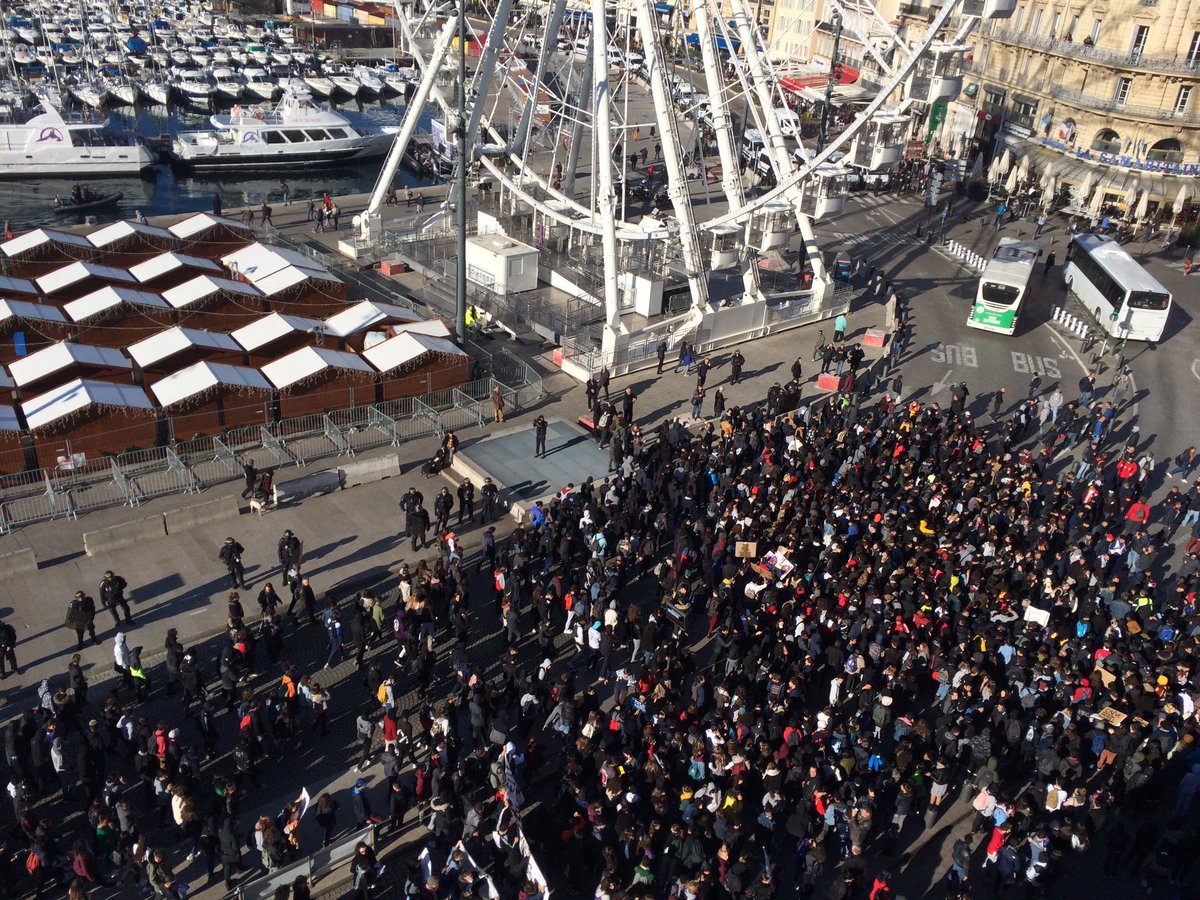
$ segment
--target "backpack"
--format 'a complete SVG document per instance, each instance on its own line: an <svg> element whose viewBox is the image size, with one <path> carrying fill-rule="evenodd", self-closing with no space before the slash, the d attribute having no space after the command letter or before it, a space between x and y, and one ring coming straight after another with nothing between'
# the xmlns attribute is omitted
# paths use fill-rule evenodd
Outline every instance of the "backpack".
<svg viewBox="0 0 1200 900"><path fill-rule="evenodd" d="M377 691L377 701L382 704L386 702L387 698L387 688L386 684L381 684Z"/></svg>

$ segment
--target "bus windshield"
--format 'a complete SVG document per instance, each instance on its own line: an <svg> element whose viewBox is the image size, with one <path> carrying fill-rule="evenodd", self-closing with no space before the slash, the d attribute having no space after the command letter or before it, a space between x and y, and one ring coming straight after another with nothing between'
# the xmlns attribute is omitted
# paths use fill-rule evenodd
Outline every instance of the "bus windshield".
<svg viewBox="0 0 1200 900"><path fill-rule="evenodd" d="M986 302L997 305L1008 306L1016 302L1022 290L1015 286L990 282L984 282L981 287L981 298Z"/></svg>
<svg viewBox="0 0 1200 900"><path fill-rule="evenodd" d="M1131 291L1129 295L1129 306L1133 308L1159 311L1167 309L1170 301L1170 295L1151 291Z"/></svg>

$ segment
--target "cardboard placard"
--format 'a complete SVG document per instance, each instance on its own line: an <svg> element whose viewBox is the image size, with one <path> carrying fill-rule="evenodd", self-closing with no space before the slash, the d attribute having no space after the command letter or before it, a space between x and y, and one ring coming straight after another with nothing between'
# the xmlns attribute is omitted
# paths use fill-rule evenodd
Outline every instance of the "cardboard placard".
<svg viewBox="0 0 1200 900"><path fill-rule="evenodd" d="M735 556L740 559L751 558L755 558L758 556L757 549L757 542L753 541L737 541L735 547Z"/></svg>
<svg viewBox="0 0 1200 900"><path fill-rule="evenodd" d="M1101 683L1104 688L1108 688L1118 680L1116 675L1103 668L1104 667L1097 666L1094 673L1099 676Z"/></svg>
<svg viewBox="0 0 1200 900"><path fill-rule="evenodd" d="M1093 716L1114 727L1120 727L1128 715L1110 706L1105 708Z"/></svg>
<svg viewBox="0 0 1200 900"><path fill-rule="evenodd" d="M1025 621L1035 623L1043 627L1047 626L1050 618L1050 612L1033 606L1030 606L1025 609L1024 618Z"/></svg>

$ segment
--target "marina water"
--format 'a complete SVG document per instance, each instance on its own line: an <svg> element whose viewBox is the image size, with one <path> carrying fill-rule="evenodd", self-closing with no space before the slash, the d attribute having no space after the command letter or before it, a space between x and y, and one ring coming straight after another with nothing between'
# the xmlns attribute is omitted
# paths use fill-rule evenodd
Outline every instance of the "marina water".
<svg viewBox="0 0 1200 900"><path fill-rule="evenodd" d="M383 160L369 162L272 171L200 174L172 170L165 162L148 169L141 177L100 178L90 183L96 191L124 193L119 207L93 213L99 222L133 218L137 210L148 216L211 210L214 194L219 194L225 210L266 202L274 208L282 205L281 177L287 180L293 204L328 193L335 196L371 191ZM55 215L51 207L55 196L69 197L75 180L43 178L2 183L0 217L10 220L14 232L41 226L84 224L84 215ZM118 107L110 111L111 129L152 139L181 131L209 128L209 113L184 106L144 107ZM333 107L355 125L400 126L405 108L404 102L381 101L336 103ZM401 168L396 175L395 186L430 184L435 182ZM429 104L423 112L417 132L428 134L437 107Z"/></svg>

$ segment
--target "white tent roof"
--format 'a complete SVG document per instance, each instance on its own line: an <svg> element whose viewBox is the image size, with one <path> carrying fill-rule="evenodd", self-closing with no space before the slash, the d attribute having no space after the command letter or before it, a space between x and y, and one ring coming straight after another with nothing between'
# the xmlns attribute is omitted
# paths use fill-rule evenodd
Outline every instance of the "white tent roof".
<svg viewBox="0 0 1200 900"><path fill-rule="evenodd" d="M248 227L231 219L216 216L206 213L200 213L182 220L167 228L172 234L180 238L188 238L215 227L227 227L250 233L252 232Z"/></svg>
<svg viewBox="0 0 1200 900"><path fill-rule="evenodd" d="M124 287L108 286L76 300L64 304L63 310L74 322L79 322L112 308L122 303L159 309L171 309L170 305L157 294Z"/></svg>
<svg viewBox="0 0 1200 900"><path fill-rule="evenodd" d="M266 296L274 296L296 285L310 280L321 281L328 283L340 283L340 280L323 269L295 266L288 266L253 282Z"/></svg>
<svg viewBox="0 0 1200 900"><path fill-rule="evenodd" d="M166 229L126 220L122 220L105 226L87 235L88 241L97 248L104 248L129 237L136 235L174 240L174 235Z"/></svg>
<svg viewBox="0 0 1200 900"><path fill-rule="evenodd" d="M0 405L0 432L18 432L21 430L17 418L15 408L11 405Z"/></svg>
<svg viewBox="0 0 1200 900"><path fill-rule="evenodd" d="M93 278L109 281L135 283L134 277L126 270L84 261L78 261L63 266L38 278L37 285L47 295L84 280Z"/></svg>
<svg viewBox="0 0 1200 900"><path fill-rule="evenodd" d="M244 283L230 279L202 275L163 292L162 297L175 308L184 308L194 304L206 297L219 293L236 294L248 297L260 297L261 293L253 287Z"/></svg>
<svg viewBox="0 0 1200 900"><path fill-rule="evenodd" d="M408 333L428 335L434 337L450 337L450 332L445 323L438 319L430 319L416 322L401 323L390 326L397 333Z"/></svg>
<svg viewBox="0 0 1200 900"><path fill-rule="evenodd" d="M66 342L60 342L9 363L9 370L15 383L19 386L28 385L56 372L77 365L131 369L132 365L118 349Z"/></svg>
<svg viewBox="0 0 1200 900"><path fill-rule="evenodd" d="M291 333L307 333L321 329L322 325L321 320L289 315L273 312L242 327L231 332L231 337L247 351L253 351Z"/></svg>
<svg viewBox="0 0 1200 900"><path fill-rule="evenodd" d="M263 276L290 265L313 268L320 266L313 259L299 252L275 246L269 246L259 242L241 248L222 257L221 262L231 269L235 269L241 274L253 281L255 275Z"/></svg>
<svg viewBox="0 0 1200 900"><path fill-rule="evenodd" d="M0 247L6 256L13 258L47 244L59 244L94 249L90 241L85 237L71 233L47 229L36 229L5 242Z"/></svg>
<svg viewBox="0 0 1200 900"><path fill-rule="evenodd" d="M340 283L338 279L327 271L317 262L301 253L278 247L255 243L222 257L222 263L245 278L269 297L309 279Z"/></svg>
<svg viewBox="0 0 1200 900"><path fill-rule="evenodd" d="M300 349L262 367L262 372L277 388L282 389L331 367L374 374L375 370L358 355L347 352L309 346Z"/></svg>
<svg viewBox="0 0 1200 900"><path fill-rule="evenodd" d="M467 357L466 353L449 340L423 334L404 332L391 338L364 351L363 356L378 370L385 373L431 352L456 355Z"/></svg>
<svg viewBox="0 0 1200 900"><path fill-rule="evenodd" d="M345 337L358 332L386 319L402 319L409 322L416 317L412 310L393 305L364 300L349 307L329 317L325 323L327 333L336 337Z"/></svg>
<svg viewBox="0 0 1200 900"><path fill-rule="evenodd" d="M37 289L33 282L27 279L20 278L16 278L9 276L0 276L0 294L14 293L21 294L37 294Z"/></svg>
<svg viewBox="0 0 1200 900"><path fill-rule="evenodd" d="M52 322L65 324L67 320L63 313L59 308L45 304L12 300L0 300L0 322L13 318Z"/></svg>
<svg viewBox="0 0 1200 900"><path fill-rule="evenodd" d="M94 405L135 409L152 410L153 406L145 391L136 386L84 379L78 379L38 396L22 404L30 430L46 427L65 416Z"/></svg>
<svg viewBox="0 0 1200 900"><path fill-rule="evenodd" d="M129 272L140 282L144 283L149 282L163 275L181 268L204 270L219 273L223 272L222 268L214 261L172 251L167 251L151 258L130 268Z"/></svg>
<svg viewBox="0 0 1200 900"><path fill-rule="evenodd" d="M176 326L157 333L128 347L127 352L134 361L144 367L153 365L191 347L200 347L217 350L240 352L240 347L232 337L223 333Z"/></svg>
<svg viewBox="0 0 1200 900"><path fill-rule="evenodd" d="M270 391L272 386L259 371L250 368L202 361L164 377L151 386L151 390L161 407L169 407L212 387L223 386L258 389Z"/></svg>

